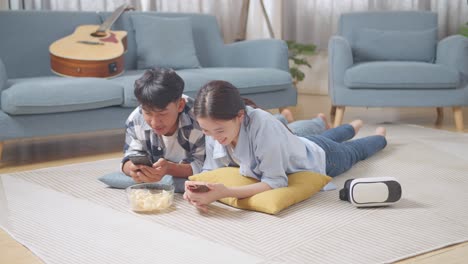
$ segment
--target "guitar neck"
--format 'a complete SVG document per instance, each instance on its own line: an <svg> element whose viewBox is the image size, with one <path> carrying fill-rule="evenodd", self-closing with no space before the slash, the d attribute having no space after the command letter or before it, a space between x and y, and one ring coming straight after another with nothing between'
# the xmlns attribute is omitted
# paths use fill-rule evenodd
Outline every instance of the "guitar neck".
<svg viewBox="0 0 468 264"><path fill-rule="evenodd" d="M114 11L111 16L108 17L99 27L96 32L104 32L108 30L120 16L121 14L129 8L127 5L128 4L123 4Z"/></svg>

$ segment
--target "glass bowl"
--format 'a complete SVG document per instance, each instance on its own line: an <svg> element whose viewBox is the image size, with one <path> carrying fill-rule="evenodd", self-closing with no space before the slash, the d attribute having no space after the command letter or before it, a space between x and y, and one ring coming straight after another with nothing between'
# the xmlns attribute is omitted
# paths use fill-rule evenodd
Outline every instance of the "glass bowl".
<svg viewBox="0 0 468 264"><path fill-rule="evenodd" d="M127 196L131 209L136 212L151 212L163 210L169 208L173 204L174 192L174 186L169 184L151 183L142 183L127 187L126 190Z"/></svg>

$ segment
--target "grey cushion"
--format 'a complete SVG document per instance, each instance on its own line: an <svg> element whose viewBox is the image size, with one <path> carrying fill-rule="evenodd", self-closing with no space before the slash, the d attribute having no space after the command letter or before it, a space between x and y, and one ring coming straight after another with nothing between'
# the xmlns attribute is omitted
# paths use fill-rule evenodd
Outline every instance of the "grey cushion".
<svg viewBox="0 0 468 264"><path fill-rule="evenodd" d="M190 18L166 18L141 15L136 16L132 16L132 19L136 34L137 52L137 69L143 69L157 66L176 69L187 68L199 68L200 64L196 55L192 32L192 28Z"/></svg>
<svg viewBox="0 0 468 264"><path fill-rule="evenodd" d="M124 189L132 185L138 184L132 178L128 176L121 172L113 172L100 177L100 178L97 179L104 183L110 187L120 189Z"/></svg>
<svg viewBox="0 0 468 264"><path fill-rule="evenodd" d="M215 66L224 65L224 42L220 33L216 18L214 15L191 13L178 13L160 12L138 11L134 11L130 12L126 12L114 23L113 28L115 30L123 30L127 31L127 51L125 54L125 60L126 70L132 70L137 69L137 44L135 38L135 31L131 17L143 15L148 16L172 18L189 17L191 22L194 43L198 60L202 67L213 67ZM109 12L100 12L103 21L112 14Z"/></svg>
<svg viewBox="0 0 468 264"><path fill-rule="evenodd" d="M428 63L416 62L400 62L393 61L389 62L372 62L360 63L346 70L344 80L346 86L353 88L381 88L416 89L430 89L455 88L458 86L460 77L458 73L447 66Z"/></svg>
<svg viewBox="0 0 468 264"><path fill-rule="evenodd" d="M51 77L36 77L38 78L18 79L12 80L12 85L7 89L2 92L1 102L2 110L12 115L33 114L67 112L90 109L94 109L122 104L123 100L123 87L118 84L104 79L94 78L73 78Z"/></svg>
<svg viewBox="0 0 468 264"><path fill-rule="evenodd" d="M435 28L427 30L415 31L380 30L376 29L365 28L357 30L355 35L355 39L353 47L353 51L356 61L369 61L384 60L407 61L433 62L435 58L437 42L437 29Z"/></svg>
<svg viewBox="0 0 468 264"><path fill-rule="evenodd" d="M110 187L120 189L124 189L132 185L137 184L132 178L128 176L121 172L114 172L102 176L97 179L104 183ZM176 178L169 175L165 175L159 182L160 183L170 184L175 186L175 193L183 193L184 189L185 181L188 179L182 178Z"/></svg>

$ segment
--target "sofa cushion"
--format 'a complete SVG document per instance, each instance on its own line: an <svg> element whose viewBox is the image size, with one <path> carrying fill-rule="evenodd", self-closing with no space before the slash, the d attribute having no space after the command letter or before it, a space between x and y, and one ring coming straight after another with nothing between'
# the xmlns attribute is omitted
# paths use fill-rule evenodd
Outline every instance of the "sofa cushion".
<svg viewBox="0 0 468 264"><path fill-rule="evenodd" d="M389 62L369 62L357 64L346 71L344 81L347 87L358 89L361 88L385 88L408 89L429 89L456 88L459 83L459 74L445 66L436 64L417 62L400 62L393 61Z"/></svg>
<svg viewBox="0 0 468 264"><path fill-rule="evenodd" d="M124 101L122 105L124 107L135 107L139 105L139 104L134 94L134 84L137 79L141 77L144 72L143 70L136 70L132 71L127 71L122 75L116 78L110 80L119 84L124 87ZM176 71L178 74L184 81L185 86L184 91L189 92L188 96L193 97L194 93L189 91L198 91L199 88L210 81L209 79L194 73L182 71Z"/></svg>
<svg viewBox="0 0 468 264"><path fill-rule="evenodd" d="M110 79L108 80L123 87L123 99L122 106L125 107L134 107L138 106L138 102L134 94L134 84L137 79L141 77L144 72L144 70L132 70L130 71L126 71L121 75L115 78Z"/></svg>
<svg viewBox="0 0 468 264"><path fill-rule="evenodd" d="M51 77L36 77L38 78L17 79L13 79L10 87L2 92L1 101L2 110L12 115L53 113L62 112L69 112L90 109L94 109L122 104L123 100L123 90L122 86L104 79L94 78L73 78Z"/></svg>
<svg viewBox="0 0 468 264"><path fill-rule="evenodd" d="M199 68L200 64L197 57L193 39L192 28L190 18L166 18L142 15L131 16L135 30L137 47L137 69L143 69L157 66L176 69L189 68Z"/></svg>
<svg viewBox="0 0 468 264"><path fill-rule="evenodd" d="M292 82L289 72L283 71L278 69L266 68L232 68L224 67L222 68L186 69L178 71L181 75L190 73L199 78L201 77L207 80L222 80L230 82L239 89L241 94L250 94L283 90L290 86ZM185 92L195 91L199 91L198 82L197 85L186 85Z"/></svg>
<svg viewBox="0 0 468 264"><path fill-rule="evenodd" d="M199 69L185 69L176 71L179 76L183 79L185 84L184 93L190 97L194 97L200 88L211 80L223 80L231 82L240 89L241 94L248 94L275 91L282 90L288 88L292 82L289 73L277 69L263 68L201 68ZM144 71L142 70L137 70L133 71L126 71L123 75L109 80L124 87L124 101L122 106L127 107L135 107L139 104L134 95L134 84L135 80L141 77Z"/></svg>
<svg viewBox="0 0 468 264"><path fill-rule="evenodd" d="M136 70L132 71L126 71L123 75L116 78L110 80L117 83L124 87L124 101L122 105L124 107L135 107L139 105L139 104L134 94L134 84L137 79L141 77L144 72L143 70ZM183 79L185 84L184 93L188 91L188 96L193 97L194 93L189 91L198 91L199 88L211 80L198 74L181 70L182 71L176 71L179 76Z"/></svg>
<svg viewBox="0 0 468 264"><path fill-rule="evenodd" d="M356 62L365 61L391 60L398 61L410 61L433 62L436 54L437 38L437 28L426 30L414 31L381 30L366 28L356 30L354 37L353 54Z"/></svg>

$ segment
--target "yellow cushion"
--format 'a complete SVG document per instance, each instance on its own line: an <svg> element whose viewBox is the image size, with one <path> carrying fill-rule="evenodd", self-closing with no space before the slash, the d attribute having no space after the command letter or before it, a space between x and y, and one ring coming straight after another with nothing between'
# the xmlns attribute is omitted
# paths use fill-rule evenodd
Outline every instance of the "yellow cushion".
<svg viewBox="0 0 468 264"><path fill-rule="evenodd" d="M304 171L296 173L290 174L288 178L288 187L274 189L260 193L248 198L240 199L232 197L224 198L218 201L237 208L262 212L270 214L275 214L288 207L296 203L303 201L321 190L327 183L331 181L331 177L317 173ZM215 183L222 183L226 186L230 187L247 185L259 182L255 179L240 175L238 168L230 167L226 167L190 176L189 179L193 181L197 181Z"/></svg>

